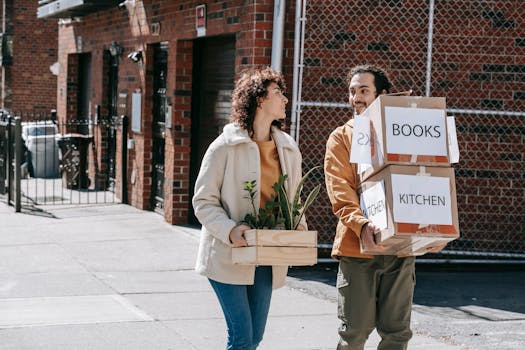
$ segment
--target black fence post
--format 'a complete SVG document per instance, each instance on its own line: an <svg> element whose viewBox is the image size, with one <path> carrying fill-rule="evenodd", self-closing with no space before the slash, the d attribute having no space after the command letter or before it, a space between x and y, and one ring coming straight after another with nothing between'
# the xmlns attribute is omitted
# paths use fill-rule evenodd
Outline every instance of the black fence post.
<svg viewBox="0 0 525 350"><path fill-rule="evenodd" d="M128 149L127 145L128 141L128 133L129 121L128 116L124 115L121 117L122 121L121 148L121 202L124 204L128 204L127 176L127 167Z"/></svg>
<svg viewBox="0 0 525 350"><path fill-rule="evenodd" d="M15 118L15 133L14 138L15 142L14 159L15 160L14 164L15 196L15 212L21 212L21 163L22 155L21 122L21 117L17 116Z"/></svg>
<svg viewBox="0 0 525 350"><path fill-rule="evenodd" d="M0 110L0 194L5 194L7 188L6 184L7 174L7 146L8 148L7 131L6 127L7 125L6 120L4 114Z"/></svg>
<svg viewBox="0 0 525 350"><path fill-rule="evenodd" d="M7 188L8 196L7 201L8 205L12 205L14 188L13 185L13 146L14 142L13 138L12 121L12 116L8 114L7 119Z"/></svg>

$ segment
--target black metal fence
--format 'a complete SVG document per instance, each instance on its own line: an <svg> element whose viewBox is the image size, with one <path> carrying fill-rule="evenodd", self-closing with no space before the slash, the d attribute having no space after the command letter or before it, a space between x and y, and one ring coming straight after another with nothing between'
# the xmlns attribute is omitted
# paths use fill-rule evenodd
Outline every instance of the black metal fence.
<svg viewBox="0 0 525 350"><path fill-rule="evenodd" d="M0 194L7 194L7 200L18 212L22 206L30 206L74 204L127 203L126 179L127 149L127 117L117 118L100 118L94 121L89 119L58 121L54 112L47 114L22 113L8 114L0 114Z"/></svg>
<svg viewBox="0 0 525 350"><path fill-rule="evenodd" d="M0 186L0 194L7 194L7 201L9 205L13 205L18 213L21 206L20 180L21 168L16 164L21 164L21 157L22 153L20 148L21 142L20 137L14 137L20 134L21 128L20 119L11 117L0 112L0 173L1 171L0 179L2 183Z"/></svg>

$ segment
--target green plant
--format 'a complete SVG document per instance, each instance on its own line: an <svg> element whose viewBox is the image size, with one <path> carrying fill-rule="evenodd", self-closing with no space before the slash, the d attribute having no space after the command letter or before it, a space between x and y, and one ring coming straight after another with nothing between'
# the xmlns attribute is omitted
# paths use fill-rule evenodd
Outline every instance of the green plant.
<svg viewBox="0 0 525 350"><path fill-rule="evenodd" d="M285 187L285 182L288 176L287 174L281 175L273 186L276 195L272 195L269 201L265 202L265 207L261 208L257 211L255 204L256 188L256 180L248 181L244 181L244 190L248 192L248 197L244 197L249 199L252 207L252 212L245 215L243 222L253 228L279 228L283 227L287 230L296 230L307 209L313 202L319 193L322 184L317 185L308 195L305 201L301 203L301 195L305 180L308 178L313 171L321 167L317 166L309 170L302 178L297 186L293 200L290 199Z"/></svg>
<svg viewBox="0 0 525 350"><path fill-rule="evenodd" d="M256 180L244 182L244 190L248 192L248 197L244 197L249 199L252 207L252 213L247 213L243 219L243 223L253 228L261 229L264 228L273 228L279 226L284 222L276 214L275 216L277 204L276 198L273 194L270 200L271 201L267 201L264 208L260 208L257 211L255 204L255 197L257 192L256 187Z"/></svg>

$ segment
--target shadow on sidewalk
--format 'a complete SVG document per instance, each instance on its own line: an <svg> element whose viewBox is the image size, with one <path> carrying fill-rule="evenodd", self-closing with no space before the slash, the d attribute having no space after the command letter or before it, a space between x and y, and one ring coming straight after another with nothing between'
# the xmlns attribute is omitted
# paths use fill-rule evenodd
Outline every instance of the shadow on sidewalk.
<svg viewBox="0 0 525 350"><path fill-rule="evenodd" d="M23 214L44 217L48 218L59 219L55 215L43 209L38 207L31 202L24 202L21 206L21 212L18 214ZM5 195L0 195L0 202L1 202L7 206L7 196ZM7 207L11 209L12 209L13 213L15 213L15 211L14 207L10 206Z"/></svg>
<svg viewBox="0 0 525 350"><path fill-rule="evenodd" d="M414 302L421 305L443 307L457 307L471 305L525 314L525 264L503 264L493 263L491 264L457 264L417 265L416 271L416 285Z"/></svg>
<svg viewBox="0 0 525 350"><path fill-rule="evenodd" d="M525 265L519 264L418 264L416 266L416 283L414 303L419 305L441 307L459 307L471 305L525 314ZM335 288L338 265L334 263L322 263L312 266L290 267L288 275L301 280L319 282Z"/></svg>

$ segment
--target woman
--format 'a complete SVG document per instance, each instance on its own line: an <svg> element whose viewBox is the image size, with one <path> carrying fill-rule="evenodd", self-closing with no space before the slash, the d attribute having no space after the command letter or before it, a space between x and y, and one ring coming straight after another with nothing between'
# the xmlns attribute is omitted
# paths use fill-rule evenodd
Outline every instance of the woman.
<svg viewBox="0 0 525 350"><path fill-rule="evenodd" d="M295 195L294 191L301 178L301 156L297 145L289 135L280 130L280 121L285 118L285 108L288 101L283 94L285 85L282 75L268 67L244 73L237 82L232 97L231 123L225 126L222 134L215 139L205 154L195 186L193 201L194 211L202 226L199 250L195 270L208 278L218 298L226 320L228 332L227 349L256 349L262 339L269 310L272 289L284 286L287 266L262 266L232 264L232 247L247 246L243 231L251 228L241 223L251 207L249 198L244 189L244 182L255 180L258 187L255 202L263 206L273 193L272 186L282 173L288 175L286 186L291 199ZM301 229L306 229L304 218L301 223Z"/></svg>

